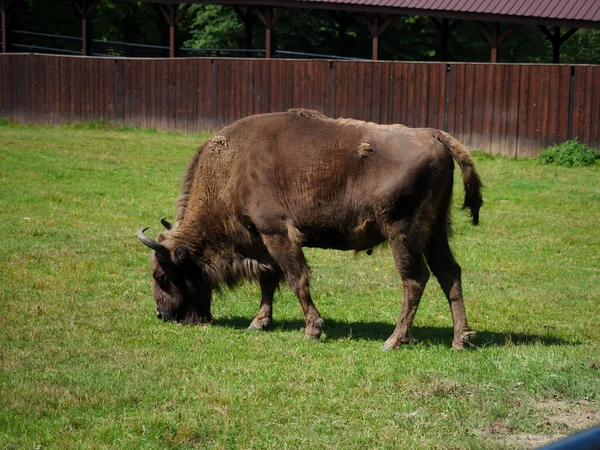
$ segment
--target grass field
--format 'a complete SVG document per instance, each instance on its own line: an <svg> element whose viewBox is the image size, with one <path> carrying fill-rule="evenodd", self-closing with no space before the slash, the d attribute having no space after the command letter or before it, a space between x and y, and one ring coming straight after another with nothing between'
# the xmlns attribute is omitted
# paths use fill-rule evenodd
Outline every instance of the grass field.
<svg viewBox="0 0 600 450"><path fill-rule="evenodd" d="M0 448L321 448L325 449L410 448L530 448L600 422L600 165L576 170L543 165L533 160L516 161L475 154L476 164L486 187L480 227L471 226L466 215L454 207L453 250L462 267L468 319L478 334L473 350L453 351L449 307L435 279L430 279L412 333L421 342L389 353L379 350L399 315L401 289L388 248L377 249L372 256L321 250L306 251L313 270L313 295L325 321L325 336L318 343L303 338L301 309L289 289L283 287L276 297L274 330L263 333L246 330L260 303L258 286L249 284L217 295L214 304L215 323L206 327L181 326L157 321L150 293L149 250L136 240L137 229L150 224L149 236L159 232L161 215L173 218L181 173L202 137L133 130L110 130L95 126L29 127L0 123L0 215L3 234L0 252ZM460 202L463 187L456 185L455 206Z"/></svg>

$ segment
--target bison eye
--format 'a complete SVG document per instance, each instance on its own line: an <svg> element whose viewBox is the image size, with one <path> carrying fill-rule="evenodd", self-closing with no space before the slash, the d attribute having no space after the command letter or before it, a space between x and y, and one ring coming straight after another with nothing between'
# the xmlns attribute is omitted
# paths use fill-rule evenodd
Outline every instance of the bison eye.
<svg viewBox="0 0 600 450"><path fill-rule="evenodd" d="M153 277L161 286L167 284L168 280L167 275L165 274L162 274L158 275L153 275Z"/></svg>

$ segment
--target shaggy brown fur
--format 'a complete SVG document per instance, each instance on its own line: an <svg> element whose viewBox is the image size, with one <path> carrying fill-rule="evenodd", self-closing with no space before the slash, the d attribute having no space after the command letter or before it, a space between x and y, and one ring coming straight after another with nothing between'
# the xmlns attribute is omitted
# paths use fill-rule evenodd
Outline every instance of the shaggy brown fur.
<svg viewBox="0 0 600 450"><path fill-rule="evenodd" d="M231 286L244 279L259 281L262 293L261 306L250 328L263 329L271 323L273 293L284 278L299 299L305 315L307 336L319 338L324 324L311 298L309 284L310 272L301 247L316 247L367 252L386 240L390 243L397 269L402 278L404 288L402 312L394 332L383 348L396 348L409 340L408 333L431 269L448 297L455 328L453 345L460 349L472 334L467 325L463 302L459 268L448 246L449 214L453 181L453 159L460 166L465 188L464 207L470 210L474 224L478 223L481 204L481 183L467 149L450 135L435 129L413 129L399 125L378 125L351 119L331 119L315 111L297 109L286 112L247 117L225 128L199 148L186 169L177 206L177 221L170 230L160 233L156 242L141 236L142 242L154 249L151 264L155 281L153 291L160 318L190 323L210 321L211 292L224 284Z"/></svg>

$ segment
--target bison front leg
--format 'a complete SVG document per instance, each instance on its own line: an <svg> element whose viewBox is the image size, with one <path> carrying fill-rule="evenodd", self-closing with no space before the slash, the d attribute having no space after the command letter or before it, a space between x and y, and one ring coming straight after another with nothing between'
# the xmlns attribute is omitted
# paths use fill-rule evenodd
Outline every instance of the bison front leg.
<svg viewBox="0 0 600 450"><path fill-rule="evenodd" d="M281 273L277 272L278 273L270 273L261 275L260 279L261 295L261 302L259 310L249 327L250 330L264 330L268 328L272 321L272 309L274 294L276 289L280 282L282 277Z"/></svg>
<svg viewBox="0 0 600 450"><path fill-rule="evenodd" d="M263 240L271 256L280 267L292 290L298 299L303 311L306 325L305 330L305 334L311 338L317 339L321 336L323 327L323 321L313 302L310 294L309 281L310 272L303 253L301 247L286 236L282 235L263 235Z"/></svg>

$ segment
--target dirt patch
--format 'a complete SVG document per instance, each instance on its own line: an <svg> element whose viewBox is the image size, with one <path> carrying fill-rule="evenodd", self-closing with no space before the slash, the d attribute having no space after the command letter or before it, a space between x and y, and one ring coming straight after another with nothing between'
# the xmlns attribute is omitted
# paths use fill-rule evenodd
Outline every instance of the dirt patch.
<svg viewBox="0 0 600 450"><path fill-rule="evenodd" d="M507 419L501 418L486 427L476 430L477 433L504 448L536 448L560 439L581 430L587 429L600 424L600 413L593 403L585 400L577 402L568 402L556 400L532 401L530 414L540 420L537 425L544 431L540 433L521 433L511 425Z"/></svg>
<svg viewBox="0 0 600 450"><path fill-rule="evenodd" d="M572 403L555 400L543 400L545 401L534 402L533 407L542 414L544 425L557 425L563 428L570 433L575 431L589 428L600 423L600 413L592 402L584 400Z"/></svg>

